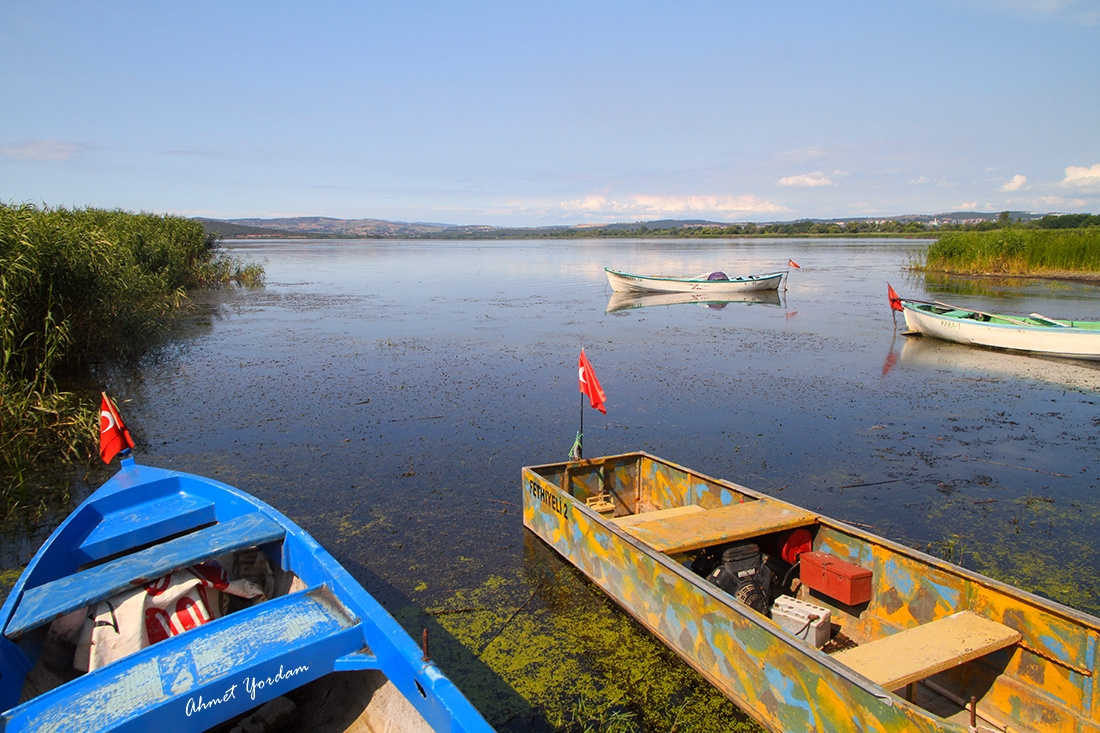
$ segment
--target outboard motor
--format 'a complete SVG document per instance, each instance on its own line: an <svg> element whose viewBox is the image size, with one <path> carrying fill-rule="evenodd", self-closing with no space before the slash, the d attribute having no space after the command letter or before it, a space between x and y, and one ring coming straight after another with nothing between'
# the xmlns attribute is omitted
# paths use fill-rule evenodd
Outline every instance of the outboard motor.
<svg viewBox="0 0 1100 733"><path fill-rule="evenodd" d="M751 542L739 542L723 550L721 562L708 576L708 580L760 613L767 615L771 600L772 573L758 545Z"/></svg>

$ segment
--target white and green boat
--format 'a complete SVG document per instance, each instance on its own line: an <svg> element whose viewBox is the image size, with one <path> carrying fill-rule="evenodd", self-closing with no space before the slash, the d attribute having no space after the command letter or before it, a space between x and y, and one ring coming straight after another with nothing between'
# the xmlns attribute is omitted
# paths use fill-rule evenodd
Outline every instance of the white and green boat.
<svg viewBox="0 0 1100 733"><path fill-rule="evenodd" d="M1078 359L1100 360L1100 321L1086 321L1049 318L1037 313L1024 316L997 314L943 303L898 299L910 334L918 334L964 344Z"/></svg>

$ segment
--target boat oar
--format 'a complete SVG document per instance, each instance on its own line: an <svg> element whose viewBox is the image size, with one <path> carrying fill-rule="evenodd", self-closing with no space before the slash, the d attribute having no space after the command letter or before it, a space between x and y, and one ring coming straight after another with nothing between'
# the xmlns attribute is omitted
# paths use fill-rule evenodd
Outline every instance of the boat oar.
<svg viewBox="0 0 1100 733"><path fill-rule="evenodd" d="M1033 327L1034 324L1029 324L1025 322L1008 316L989 313L973 309L956 306L936 300L934 304L955 310L964 311L993 318L997 318L1003 320L1025 327Z"/></svg>
<svg viewBox="0 0 1100 733"><path fill-rule="evenodd" d="M1046 317L1038 313L1032 312L1029 317L1038 319L1055 326L1067 328L1073 327L1071 323L1067 323Z"/></svg>

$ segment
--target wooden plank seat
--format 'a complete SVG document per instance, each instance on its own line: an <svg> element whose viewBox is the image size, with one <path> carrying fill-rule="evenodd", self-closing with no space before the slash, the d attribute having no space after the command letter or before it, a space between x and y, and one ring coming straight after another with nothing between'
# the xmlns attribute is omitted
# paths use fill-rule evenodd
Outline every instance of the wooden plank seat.
<svg viewBox="0 0 1100 733"><path fill-rule="evenodd" d="M204 730L203 711L217 707L219 715L246 711L293 688L331 672L343 655L355 656L356 668L365 668L374 657L364 647L358 619L323 585L248 607L135 652L115 662L73 680L7 712L0 724L12 730L69 731L77 720L81 730L153 730L158 726L181 730ZM166 702L173 704L171 717L164 719Z"/></svg>
<svg viewBox="0 0 1100 733"><path fill-rule="evenodd" d="M155 496L143 502L127 505L114 511L104 511L102 519L80 544L78 549L84 556L86 562L96 562L117 554L121 554L212 523L217 520L214 502L207 498L178 492L163 496Z"/></svg>
<svg viewBox="0 0 1100 733"><path fill-rule="evenodd" d="M4 633L8 638L50 622L63 615L111 597L135 585L145 583L209 558L280 540L285 536L285 529L264 514L252 513L222 522L33 588L26 589Z"/></svg>
<svg viewBox="0 0 1100 733"><path fill-rule="evenodd" d="M624 522L625 517L616 518L615 522L625 531L659 551L671 554L762 535L787 529L814 524L817 520L817 514L768 497L707 510L671 513L660 516L661 511L649 512L630 516L639 518L633 522Z"/></svg>
<svg viewBox="0 0 1100 733"><path fill-rule="evenodd" d="M629 526L647 522L662 520L672 517L703 512L707 511L694 503L690 505L680 506L659 510L650 511L616 517L609 520L619 526Z"/></svg>
<svg viewBox="0 0 1100 733"><path fill-rule="evenodd" d="M962 612L911 628L832 655L833 659L842 663L888 690L894 690L1014 644L1021 639L1021 634L1014 629L969 611Z"/></svg>

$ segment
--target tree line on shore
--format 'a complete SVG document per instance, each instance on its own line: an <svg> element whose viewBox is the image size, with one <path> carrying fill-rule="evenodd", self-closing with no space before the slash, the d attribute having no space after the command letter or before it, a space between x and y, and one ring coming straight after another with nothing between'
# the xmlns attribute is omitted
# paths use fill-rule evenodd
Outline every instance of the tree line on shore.
<svg viewBox="0 0 1100 733"><path fill-rule="evenodd" d="M66 491L67 480L48 490L42 467L89 460L97 451L100 384L89 394L65 389L78 381L91 363L120 363L141 355L186 304L186 288L224 283L261 284L263 268L227 256L196 221L180 217L95 209L46 208L0 204L0 425L0 515L32 514Z"/></svg>
<svg viewBox="0 0 1100 733"><path fill-rule="evenodd" d="M761 224L751 223L738 224L658 227L643 225L635 227L616 226L561 230L544 235L554 237L583 238L627 237L716 238L754 236L887 236L937 237L950 232L990 231L1005 229L1053 229L1100 228L1100 215L1086 214L1049 215L1029 221L1014 219L1008 211L999 214L996 219L987 219L959 222L936 222L917 220L883 220L861 219L844 222L826 222L811 220L802 220Z"/></svg>

